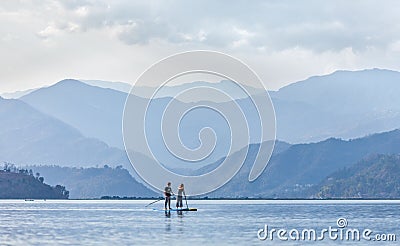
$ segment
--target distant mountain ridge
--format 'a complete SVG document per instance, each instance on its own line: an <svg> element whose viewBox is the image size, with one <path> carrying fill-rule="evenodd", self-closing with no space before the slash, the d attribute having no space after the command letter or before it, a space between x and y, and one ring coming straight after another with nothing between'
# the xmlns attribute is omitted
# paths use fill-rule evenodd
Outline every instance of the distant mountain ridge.
<svg viewBox="0 0 400 246"><path fill-rule="evenodd" d="M321 182L328 176L337 171L351 166L365 157L374 154L396 154L400 153L400 130L371 135L366 137L347 141L332 138L321 142L309 144L300 144L292 145L284 151L272 156L271 160L261 176L252 183L248 183L248 174L252 165L252 161L255 157L257 146L251 145L249 151L250 153L242 168L232 180L216 191L210 194L211 197L252 197L285 198L305 198L309 195L308 191L311 186L317 185Z"/></svg>
<svg viewBox="0 0 400 246"><path fill-rule="evenodd" d="M122 138L121 121L123 113L123 108L126 98L126 93L121 92L110 89L106 89L98 87L91 86L79 81L69 79L61 81L55 85L37 90L21 98L21 100L29 104L37 109L62 121L76 128L87 137L97 138L105 142L111 146L116 147L123 148Z"/></svg>
<svg viewBox="0 0 400 246"><path fill-rule="evenodd" d="M312 77L306 80L294 83L282 88L276 92L270 92L276 110L278 130L278 139L292 143L316 142L331 137L335 137L347 139L361 137L372 133L389 131L400 127L400 97L396 96L400 94L400 72L378 69L369 69L358 71L337 71L329 75Z"/></svg>
<svg viewBox="0 0 400 246"><path fill-rule="evenodd" d="M399 153L398 130L391 131L400 127L400 72L374 69L360 71L339 71L330 75L314 77L288 86L276 92L270 92L276 110L278 139L288 140L293 143L301 142L303 144L292 144L279 153L273 156L264 174L255 182L259 187L246 185L248 172L239 171L240 175L231 181L240 187L245 187L253 194L271 197L280 196L297 196L306 189L308 185L316 185L332 172L357 162L366 155L374 153L387 154ZM70 166L122 165L129 169L130 164L123 149L121 123L123 108L127 94L119 91L92 86L76 80L64 80L52 86L36 90L18 100L0 99L0 160L15 162L19 164L40 164ZM247 97L231 102L224 102L219 106L226 107L233 103L245 105ZM155 102L159 110L170 101L166 98L158 98ZM184 131L181 136L193 145L196 140ZM189 120L196 122L206 116L199 115ZM233 192L228 183L221 191ZM244 189L231 194L245 195ZM143 106L147 99L143 99L140 103L139 107ZM192 104L180 102L182 107ZM336 138L352 139L347 142ZM365 137L372 133L381 133ZM143 157L147 162L150 157ZM242 169L250 168L245 165ZM257 144L252 142L250 146Z"/></svg>
<svg viewBox="0 0 400 246"><path fill-rule="evenodd" d="M17 99L32 92L37 89L27 89L29 90L18 91L5 93L1 93L0 96L1 97L5 99Z"/></svg>
<svg viewBox="0 0 400 246"><path fill-rule="evenodd" d="M220 82L194 81L189 81L188 83L172 85L165 85L159 88L157 87L146 86L144 87L133 87L133 84L130 84L122 82L112 82L97 80L79 80L88 85L111 89L119 91L126 93L131 93L142 98L144 94L149 94L148 92L154 91L158 89L156 95L155 93L154 98L161 98L172 97L180 92L193 88L198 87L208 87L213 89L217 89L223 91L229 95L234 99L239 99L245 97L244 92L238 93L237 88L236 90L232 88L233 82L225 80L221 80ZM249 86L244 86L244 87L250 95L254 95L264 91L263 90ZM216 97L215 100L219 100Z"/></svg>
<svg viewBox="0 0 400 246"><path fill-rule="evenodd" d="M399 178L400 174L400 155L384 155L372 155L347 168L342 169L330 175L322 182L318 186L311 189L317 198L356 198L379 199L398 199L400 196L400 182Z"/></svg>
<svg viewBox="0 0 400 246"><path fill-rule="evenodd" d="M101 140L113 147L124 149L122 133L122 122L124 106L126 100L127 94L122 92L88 85L82 82L75 80L63 80L52 86L36 90L20 99L33 107L66 123L78 129L84 136ZM171 98L158 98L153 101L154 108L157 113L161 112L171 100ZM157 124L161 119L162 113L154 115L149 115L149 121L150 127L157 129ZM187 136L193 136L189 129L180 136L195 145L198 140ZM145 107L149 100L138 97L138 107ZM159 138L163 136L154 134L148 139L155 143L160 142ZM214 151L215 160L222 157L225 152L219 151ZM196 115L198 118L189 119L197 123L205 117L202 115ZM219 139L227 139L231 134L225 134ZM186 107L190 106L190 104L179 103L179 106ZM167 158L163 158L170 163L174 163L174 161ZM162 156L169 156L168 153L158 153ZM141 145L137 151L140 151L144 146ZM227 145L219 149L228 149ZM225 140L225 144L230 143ZM223 125L218 127L222 129ZM135 130L140 131L140 129Z"/></svg>
<svg viewBox="0 0 400 246"><path fill-rule="evenodd" d="M306 80L294 83L282 88L278 91L269 91L274 105L277 121L277 139L290 143L300 143L317 142L332 137L348 139L361 137L373 133L389 131L400 127L400 97L396 96L400 93L400 72L380 69L371 69L358 71L338 71L328 75L312 77ZM121 122L123 109L127 94L124 92L113 90L122 85L128 90L129 84L117 83L114 89L107 89L98 87L102 82L92 82L93 87L76 80L64 80L53 86L37 90L21 98L24 101L38 109L63 121L80 130L85 136L97 138L114 147L123 148ZM175 91L185 89L190 86L201 86L203 82L196 82L178 86L168 87L158 96L167 95L169 91ZM247 100L242 98L235 101L245 106ZM222 89L227 86L223 83L213 83ZM253 95L257 97L257 90L253 88ZM147 90L150 88L138 88L135 90ZM220 105L227 105L233 102L225 102ZM158 105L162 106L163 100L160 100ZM111 87L112 83L108 83L107 87Z"/></svg>
<svg viewBox="0 0 400 246"><path fill-rule="evenodd" d="M363 138L346 141L338 139L329 139L318 143L290 145L283 143L277 143L278 148L261 176L253 182L248 182L248 177L258 146L254 144L249 146L249 153L243 166L233 179L219 189L206 195L210 197L218 197L235 198L242 197L265 198L309 198L316 197L318 187L322 187L330 183L323 183L330 177L336 177L345 170L346 177L353 177L353 174L362 173L371 165L359 161L366 157L374 154L385 155L400 154L400 130L371 135ZM62 183L71 191L71 198L93 198L103 196L120 196L153 197L157 194L135 181L128 172L120 167L114 168L107 167L101 168L78 168L47 166L37 166L33 169L44 175L50 184ZM377 179L376 187L384 187L385 179ZM208 172L207 167L200 169L187 175ZM381 166L377 166L370 170L367 176L376 171ZM386 189L387 194L396 194L394 190ZM239 153L234 153L232 157L233 161ZM208 169L216 168L211 165ZM374 192L381 191L377 188ZM354 163L362 163L355 166ZM152 161L144 159L142 161Z"/></svg>
<svg viewBox="0 0 400 246"><path fill-rule="evenodd" d="M127 93L129 93L131 89L132 85L128 83L122 82L114 82L99 80L83 80L79 79L78 81L80 81L84 83L89 85L103 88L107 89L111 89L122 92Z"/></svg>
<svg viewBox="0 0 400 246"><path fill-rule="evenodd" d="M19 100L13 99L4 99L0 98L0 160L14 163L19 165L23 164L60 165L79 166L114 165L124 165L126 168L130 166L129 162L124 151L107 146L105 143L93 138L86 138L76 129L55 118L45 114L33 108L29 105Z"/></svg>
<svg viewBox="0 0 400 246"><path fill-rule="evenodd" d="M155 197L159 195L134 179L127 170L119 166L113 168L106 165L98 168L93 167L87 168L62 167L53 165L51 166L32 166L27 168L32 168L35 172L39 172L46 177L46 182L52 185L62 183L70 192L70 198L77 199L99 198L103 196L138 197Z"/></svg>
<svg viewBox="0 0 400 246"><path fill-rule="evenodd" d="M31 175L19 172L20 173L12 172L7 172L3 170L0 170L0 199L68 199L69 193L63 186L57 185L53 187L43 182Z"/></svg>

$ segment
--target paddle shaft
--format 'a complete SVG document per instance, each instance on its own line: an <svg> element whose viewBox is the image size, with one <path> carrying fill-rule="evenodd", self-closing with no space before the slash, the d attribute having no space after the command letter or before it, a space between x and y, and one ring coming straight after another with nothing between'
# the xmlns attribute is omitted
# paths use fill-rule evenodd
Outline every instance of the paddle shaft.
<svg viewBox="0 0 400 246"><path fill-rule="evenodd" d="M164 198L161 198L157 200L152 202L145 206L146 207L147 207L153 204L162 200L164 200Z"/></svg>
<svg viewBox="0 0 400 246"><path fill-rule="evenodd" d="M184 194L185 200L187 208L188 209L189 209L188 206L186 195L184 192Z"/></svg>

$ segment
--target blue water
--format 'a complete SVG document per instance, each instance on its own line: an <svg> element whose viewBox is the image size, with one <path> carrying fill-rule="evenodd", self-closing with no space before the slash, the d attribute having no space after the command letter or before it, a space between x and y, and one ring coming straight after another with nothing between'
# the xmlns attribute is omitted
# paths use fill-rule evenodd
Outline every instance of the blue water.
<svg viewBox="0 0 400 246"><path fill-rule="evenodd" d="M313 229L317 231L331 226L337 228L337 219L342 218L347 219L347 228L356 228L360 230L369 229L375 234L396 234L397 242L385 242L384 245L398 245L400 240L400 201L385 201L381 202L373 201L362 202L352 201L189 201L190 207L198 208L198 212L184 212L180 214L173 212L167 215L161 211L154 211L153 208L162 208L162 201L147 208L144 206L151 201L44 201L0 200L0 245L192 245L301 245L305 244L322 245L335 245L339 244L354 245L371 245L377 242L363 240L359 241L331 240L327 238L320 241L282 241L277 238L262 241L257 236L257 232L267 224L269 228L292 230Z"/></svg>

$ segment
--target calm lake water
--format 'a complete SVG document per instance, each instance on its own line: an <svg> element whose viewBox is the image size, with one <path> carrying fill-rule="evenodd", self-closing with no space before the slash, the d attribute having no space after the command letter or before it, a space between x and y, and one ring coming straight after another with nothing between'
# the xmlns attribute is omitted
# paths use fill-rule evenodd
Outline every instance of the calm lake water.
<svg viewBox="0 0 400 246"><path fill-rule="evenodd" d="M396 234L396 242L385 242L384 245L398 245L400 240L400 201L260 201L189 201L190 207L198 208L198 212L184 212L180 214L173 212L167 215L162 211L155 211L151 208L162 209L162 201L148 208L144 206L152 201L46 201L0 200L0 245L192 245L301 245L305 244L322 245L335 245L339 244L354 245L371 245L378 242L373 240L375 235L380 234L387 239L392 235ZM268 230L275 229L282 229L288 232L283 236L289 237L288 233L292 230L292 236L296 236L294 229L301 233L303 229L313 229L320 235L322 230L330 227L339 229L337 221L340 217L347 224L342 231L349 229L357 229L362 233L367 229L372 231L369 235L372 240L349 241L337 239L333 241L326 232L324 240L319 241L305 240L296 241L289 238L285 241L280 240L275 232L273 239L260 240L257 235L259 230L268 225ZM259 236L264 236L263 230Z"/></svg>

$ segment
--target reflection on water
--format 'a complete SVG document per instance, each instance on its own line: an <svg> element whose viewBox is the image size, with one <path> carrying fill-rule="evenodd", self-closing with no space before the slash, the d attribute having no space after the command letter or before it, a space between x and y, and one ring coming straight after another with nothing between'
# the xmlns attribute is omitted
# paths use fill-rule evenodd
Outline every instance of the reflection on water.
<svg viewBox="0 0 400 246"><path fill-rule="evenodd" d="M271 227L278 228L316 228L324 228L336 225L337 218L346 218L350 226L356 228L368 228L378 232L395 233L400 236L398 222L400 218L400 202L394 201L378 202L336 201L190 201L189 207L195 207L199 210L195 212L179 211L155 211L151 208L146 208L147 201L20 201L0 200L0 245L48 245L61 244L84 245L163 245L167 244L176 245L259 245L264 244L298 245L299 242L260 241L257 237L257 231L267 224ZM335 245L339 242L327 241L323 244ZM389 245L395 245L395 243L385 243Z"/></svg>
<svg viewBox="0 0 400 246"><path fill-rule="evenodd" d="M169 220L165 220L165 227L166 229L165 230L167 233L171 232L171 221ZM170 218L170 212L168 216L166 211L166 214L167 218Z"/></svg>

